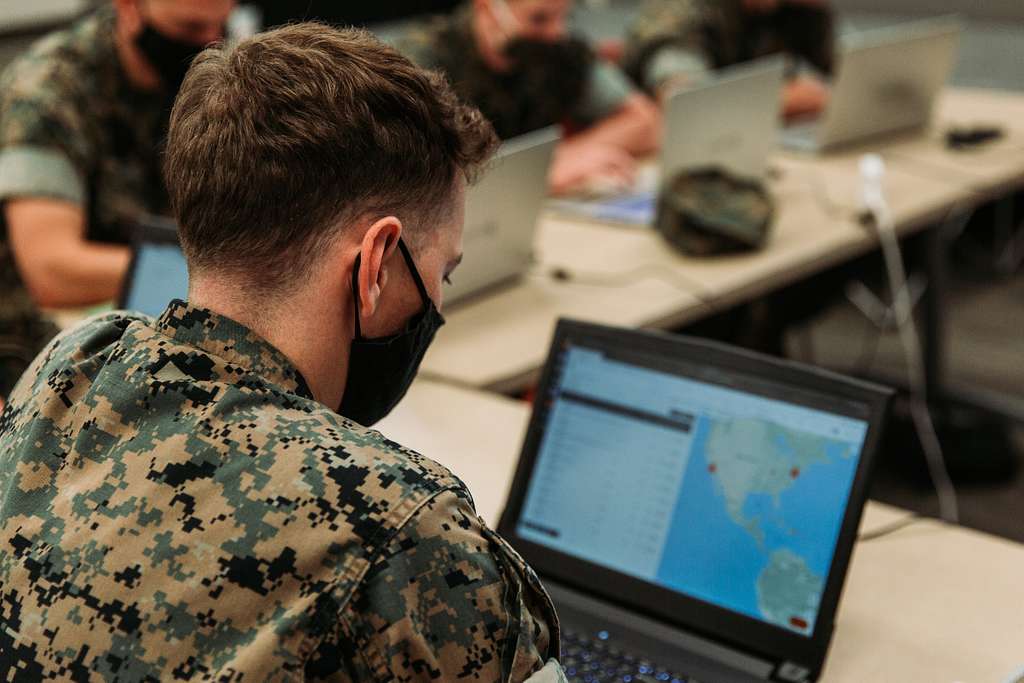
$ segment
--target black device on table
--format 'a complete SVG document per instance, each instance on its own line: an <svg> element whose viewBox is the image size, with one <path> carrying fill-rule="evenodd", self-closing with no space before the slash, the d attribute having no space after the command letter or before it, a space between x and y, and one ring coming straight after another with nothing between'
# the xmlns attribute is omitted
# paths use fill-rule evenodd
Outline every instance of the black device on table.
<svg viewBox="0 0 1024 683"><path fill-rule="evenodd" d="M833 629L833 622L866 496L868 478L891 393L881 387L714 343L663 334L560 321L540 384L524 447L499 530L538 572L555 602L563 628L562 663L571 681L812 681L821 673Z"/></svg>

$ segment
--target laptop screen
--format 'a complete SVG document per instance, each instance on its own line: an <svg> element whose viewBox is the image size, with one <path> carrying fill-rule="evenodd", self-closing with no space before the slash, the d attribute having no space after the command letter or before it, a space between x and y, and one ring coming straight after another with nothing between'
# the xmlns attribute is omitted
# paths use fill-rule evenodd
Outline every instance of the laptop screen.
<svg viewBox="0 0 1024 683"><path fill-rule="evenodd" d="M557 356L546 400L546 424L515 531L521 538L603 567L806 636L812 635L869 425L867 405L717 368L631 353L615 354L569 343Z"/></svg>
<svg viewBox="0 0 1024 683"><path fill-rule="evenodd" d="M186 262L181 250L176 244L152 243L143 243L137 247L134 266L124 299L123 308L136 311L155 317L160 315L172 299L186 299L188 291L188 275Z"/></svg>

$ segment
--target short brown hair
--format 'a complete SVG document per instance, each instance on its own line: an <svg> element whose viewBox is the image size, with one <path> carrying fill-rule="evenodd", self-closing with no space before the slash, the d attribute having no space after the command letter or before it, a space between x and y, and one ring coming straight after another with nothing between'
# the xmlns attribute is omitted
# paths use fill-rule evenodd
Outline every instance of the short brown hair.
<svg viewBox="0 0 1024 683"><path fill-rule="evenodd" d="M397 215L416 237L450 205L458 172L469 180L493 152L497 141L491 126L476 109L461 104L442 76L422 70L363 30L340 30L316 23L302 23L263 33L232 47L216 46L195 59L172 111L164 164L165 178L190 271L234 272L260 290L283 289L308 273L322 247L337 236L342 222L374 212Z"/></svg>

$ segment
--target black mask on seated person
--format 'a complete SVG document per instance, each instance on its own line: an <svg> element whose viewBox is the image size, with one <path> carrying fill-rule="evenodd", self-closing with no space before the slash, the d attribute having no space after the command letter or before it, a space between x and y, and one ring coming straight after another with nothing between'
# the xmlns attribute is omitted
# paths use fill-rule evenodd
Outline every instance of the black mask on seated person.
<svg viewBox="0 0 1024 683"><path fill-rule="evenodd" d="M146 21L142 31L136 39L136 45L159 76L172 97L179 91L188 70L194 58L202 52L206 46L180 40L166 35Z"/></svg>
<svg viewBox="0 0 1024 683"><path fill-rule="evenodd" d="M528 111L529 122L523 125L524 132L561 122L577 109L585 94L594 58L593 54L585 42L574 38L567 38L552 42L516 37L505 46L504 53L511 66L506 78L514 80L516 88L523 100L523 105Z"/></svg>
<svg viewBox="0 0 1024 683"><path fill-rule="evenodd" d="M410 252L403 241L399 239L398 246L423 301L423 310L408 321L402 331L390 336L371 339L364 338L361 331L358 280L360 256L356 257L352 280L352 287L355 306L355 337L351 346L347 382L338 413L364 426L371 426L390 413L406 393L417 373L420 364L437 331L444 323L444 319L429 296Z"/></svg>

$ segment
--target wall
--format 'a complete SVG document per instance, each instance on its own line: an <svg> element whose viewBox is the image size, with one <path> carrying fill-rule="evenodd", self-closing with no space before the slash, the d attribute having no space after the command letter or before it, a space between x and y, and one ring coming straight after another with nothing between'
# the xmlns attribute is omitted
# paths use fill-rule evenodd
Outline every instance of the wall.
<svg viewBox="0 0 1024 683"><path fill-rule="evenodd" d="M832 0L834 5L840 10L875 11L891 14L929 14L958 13L975 18L1024 21L1024 2L1020 0L940 0Z"/></svg>

